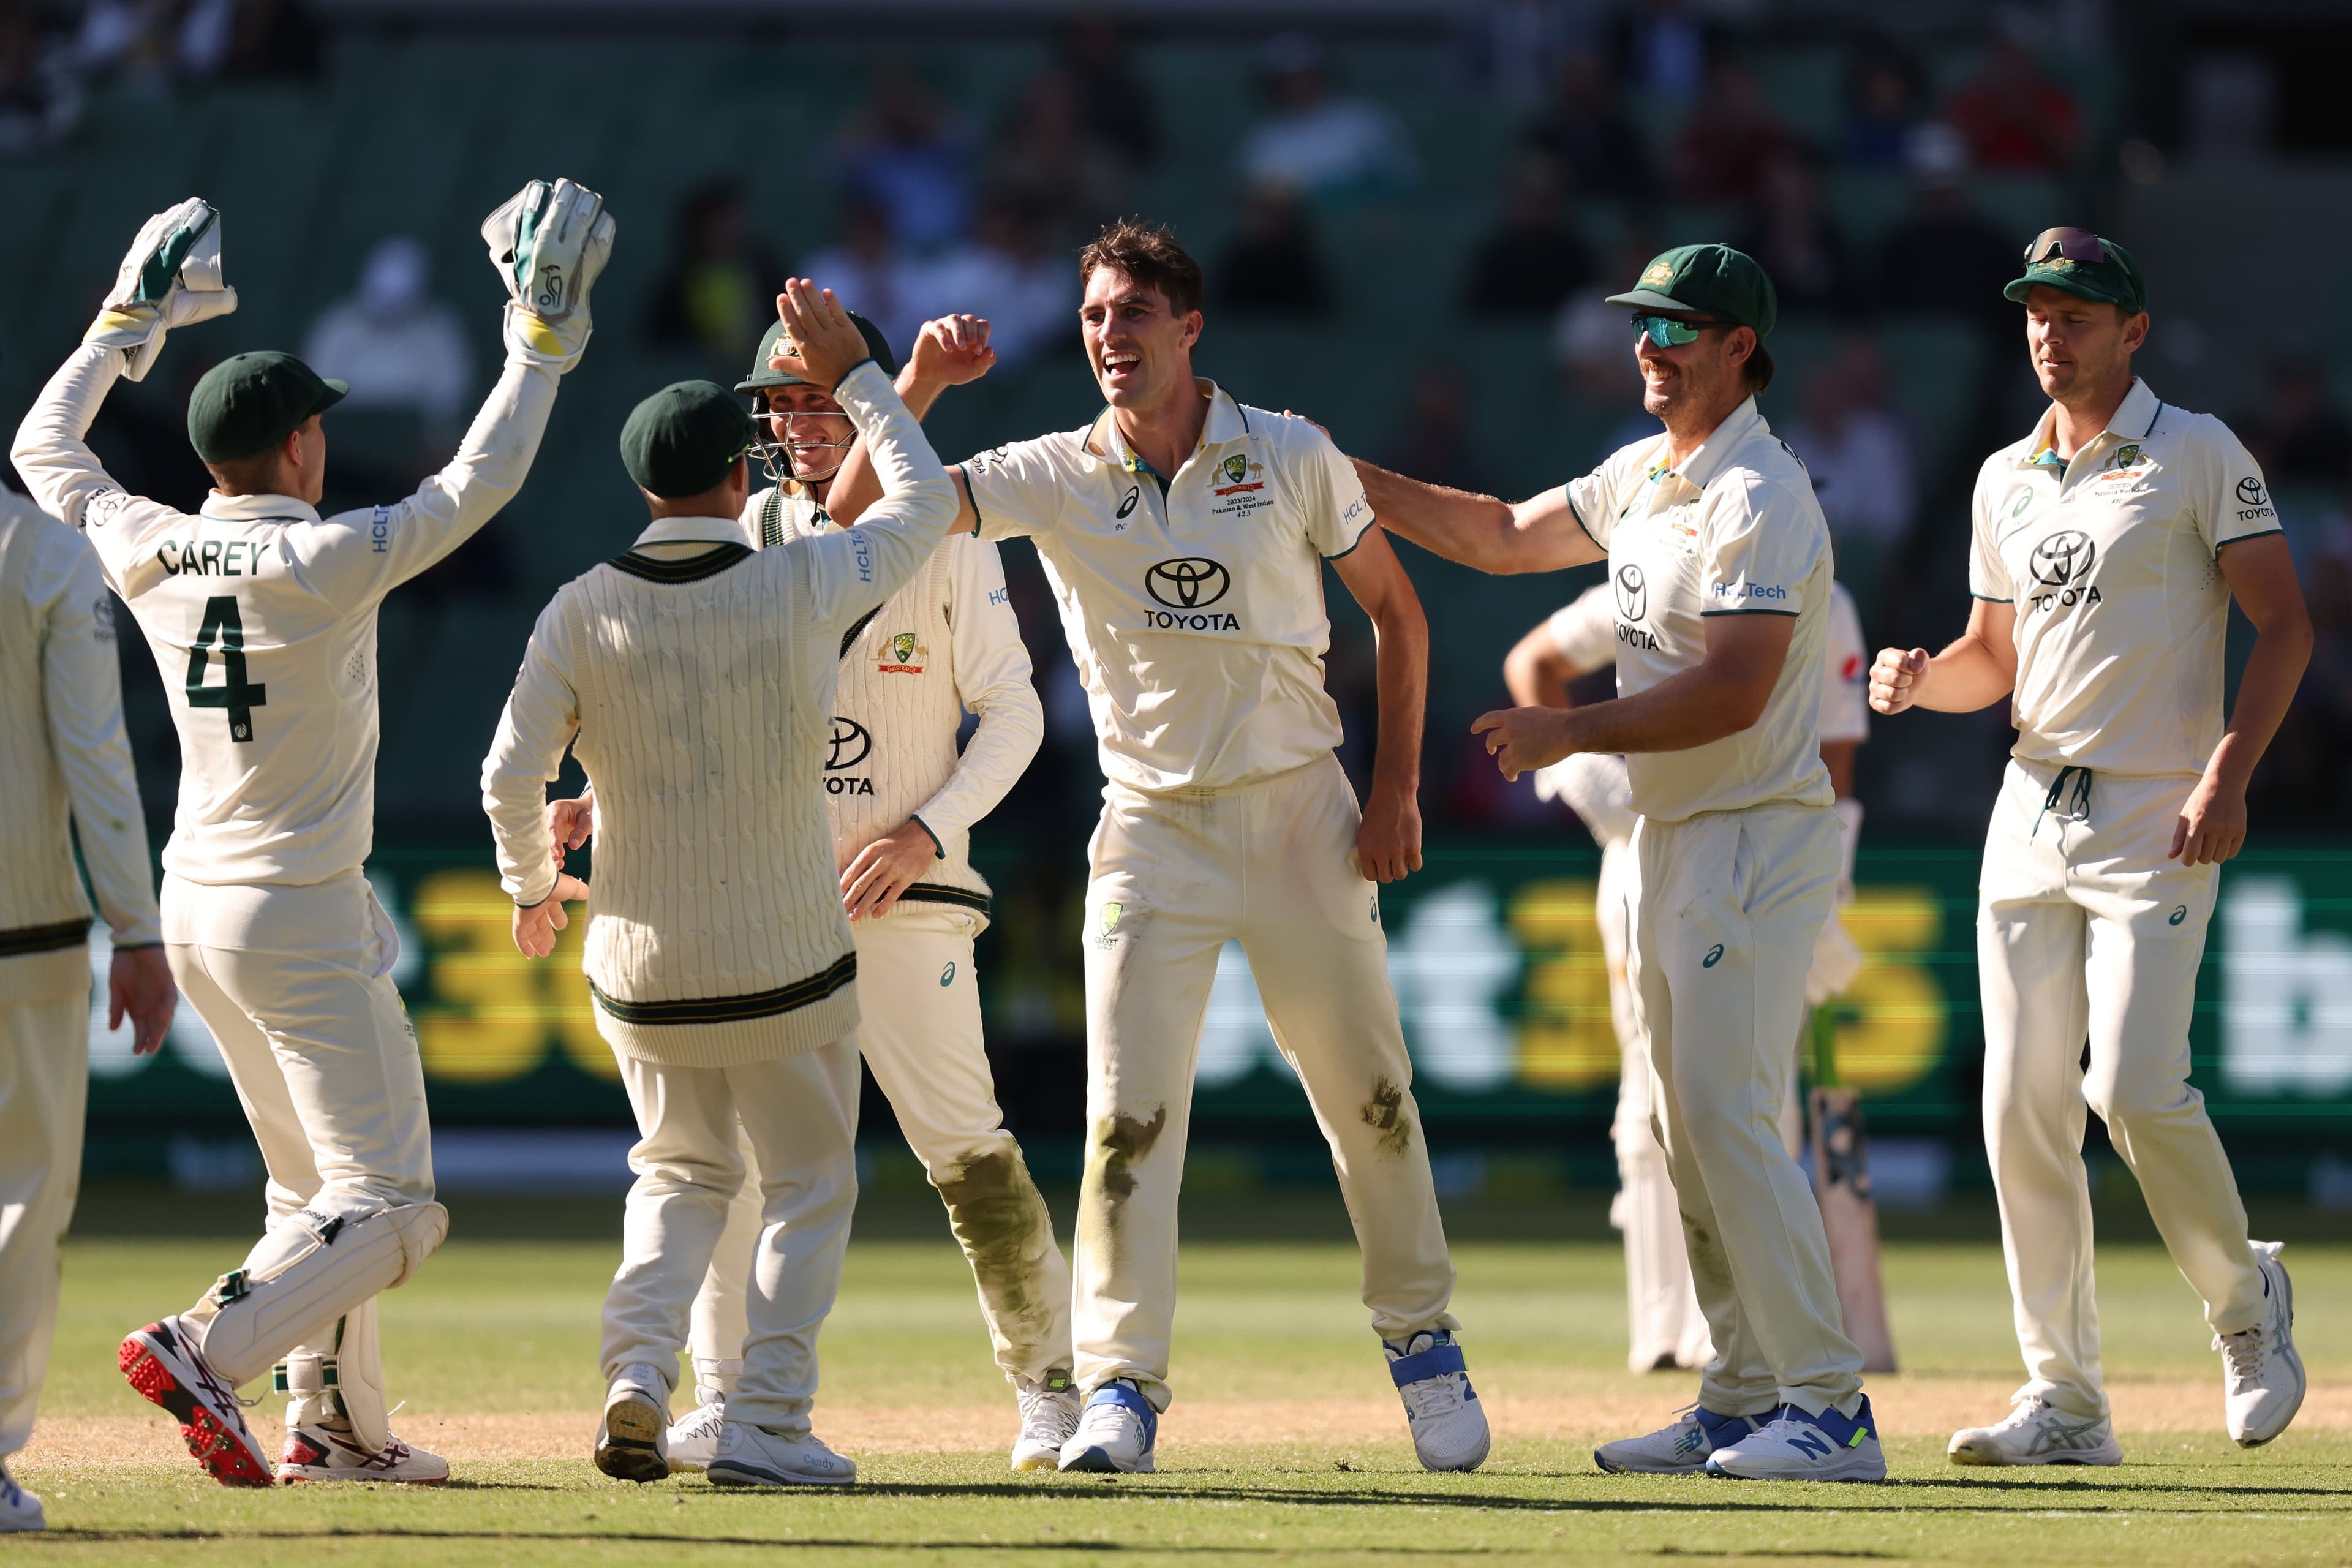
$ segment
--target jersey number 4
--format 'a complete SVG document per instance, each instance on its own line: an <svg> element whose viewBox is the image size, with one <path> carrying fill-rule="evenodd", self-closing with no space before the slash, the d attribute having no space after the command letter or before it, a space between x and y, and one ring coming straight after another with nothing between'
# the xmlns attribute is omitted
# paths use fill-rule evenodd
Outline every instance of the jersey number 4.
<svg viewBox="0 0 2352 1568"><path fill-rule="evenodd" d="M191 649L185 685L186 699L191 709L226 709L233 742L249 742L252 739L251 709L267 705L267 685L247 681L242 620L236 599L232 595L207 598L202 622ZM217 647L225 679L218 687L205 684L210 655Z"/></svg>

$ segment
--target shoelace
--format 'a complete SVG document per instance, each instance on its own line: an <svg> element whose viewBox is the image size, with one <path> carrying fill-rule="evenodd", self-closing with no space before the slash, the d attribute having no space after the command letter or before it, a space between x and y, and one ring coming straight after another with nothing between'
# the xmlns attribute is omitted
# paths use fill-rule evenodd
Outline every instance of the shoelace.
<svg viewBox="0 0 2352 1568"><path fill-rule="evenodd" d="M2229 1372L2235 1377L2251 1380L2258 1374L2264 1348L2261 1328L2253 1328L2229 1335L2216 1335L2213 1346L2223 1353Z"/></svg>
<svg viewBox="0 0 2352 1568"><path fill-rule="evenodd" d="M1463 1377L1458 1373L1443 1373L1403 1385L1399 1392L1415 1417L1448 1415L1462 1407L1464 1403L1460 1386Z"/></svg>

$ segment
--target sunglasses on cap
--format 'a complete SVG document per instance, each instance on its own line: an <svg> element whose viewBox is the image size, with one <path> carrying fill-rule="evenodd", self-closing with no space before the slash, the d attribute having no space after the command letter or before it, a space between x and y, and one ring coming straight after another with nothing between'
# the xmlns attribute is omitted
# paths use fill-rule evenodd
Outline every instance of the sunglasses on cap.
<svg viewBox="0 0 2352 1568"><path fill-rule="evenodd" d="M2043 230L2025 249L2024 261L2030 267L2058 258L2086 264L2111 261L2113 258L2105 242L2091 231L2071 226L2059 226Z"/></svg>
<svg viewBox="0 0 2352 1568"><path fill-rule="evenodd" d="M1637 314L1631 319L1636 331L1647 336L1653 344L1661 349L1685 346L1697 341L1703 330L1709 327L1731 327L1738 323L1714 319L1685 321L1655 314Z"/></svg>

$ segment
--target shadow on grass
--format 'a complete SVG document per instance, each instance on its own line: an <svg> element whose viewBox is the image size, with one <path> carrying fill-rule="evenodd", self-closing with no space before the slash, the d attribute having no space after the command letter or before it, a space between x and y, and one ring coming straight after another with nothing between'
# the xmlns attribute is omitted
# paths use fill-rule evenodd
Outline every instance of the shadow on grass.
<svg viewBox="0 0 2352 1568"><path fill-rule="evenodd" d="M804 1536L703 1535L667 1531L588 1531L478 1530L258 1531L63 1530L47 1531L45 1538L61 1545L68 1542L119 1543L209 1541L424 1541L536 1542L554 1543L639 1543L662 1546L918 1552L1062 1552L1097 1556L1141 1552L1156 1556L1218 1556L1279 1557L1288 1560L1338 1556L1353 1561L1378 1558L1518 1558L1554 1555L1553 1546L1395 1546L1356 1543L1328 1547L1286 1543L1171 1543L1162 1541L917 1540L912 1541ZM1633 1555L1704 1558L1800 1558L1807 1560L1885 1560L1897 1554L1867 1549L1729 1549L1715 1551L1670 1545Z"/></svg>

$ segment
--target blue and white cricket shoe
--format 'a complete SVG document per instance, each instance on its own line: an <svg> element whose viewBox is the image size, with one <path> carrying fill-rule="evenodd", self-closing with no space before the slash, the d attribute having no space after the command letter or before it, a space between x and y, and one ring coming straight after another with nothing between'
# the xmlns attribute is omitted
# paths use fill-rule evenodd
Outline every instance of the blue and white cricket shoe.
<svg viewBox="0 0 2352 1568"><path fill-rule="evenodd" d="M7 1471L5 1461L0 1461L0 1533L41 1531L47 1528L42 1501L37 1496L21 1486Z"/></svg>
<svg viewBox="0 0 2352 1568"><path fill-rule="evenodd" d="M1704 1467L1708 1475L1738 1479L1854 1482L1884 1481L1886 1467L1868 1399L1864 1396L1853 1417L1842 1416L1832 1406L1813 1416L1794 1405L1783 1405L1759 1430L1712 1453Z"/></svg>
<svg viewBox="0 0 2352 1568"><path fill-rule="evenodd" d="M1475 1469L1489 1453L1490 1435L1485 1414L1468 1377L1463 1354L1449 1331L1438 1330L1415 1333L1406 1344L1382 1342L1391 1374L1403 1402L1416 1451L1424 1468L1433 1471L1466 1471Z"/></svg>
<svg viewBox="0 0 2352 1568"><path fill-rule="evenodd" d="M1076 1431L1061 1447L1059 1463L1061 1470L1097 1473L1153 1473L1158 1414L1131 1381L1118 1378L1095 1390L1086 1403Z"/></svg>
<svg viewBox="0 0 2352 1568"><path fill-rule="evenodd" d="M1646 1436L1603 1444L1593 1452L1594 1462L1602 1471L1617 1474L1695 1474L1704 1470L1715 1451L1754 1433L1759 1424L1748 1416L1720 1415L1696 1404L1677 1413L1676 1421Z"/></svg>

